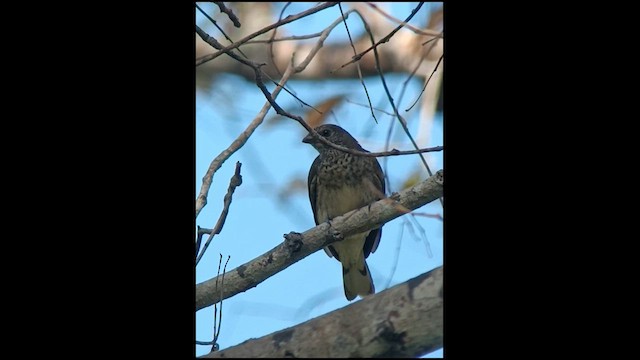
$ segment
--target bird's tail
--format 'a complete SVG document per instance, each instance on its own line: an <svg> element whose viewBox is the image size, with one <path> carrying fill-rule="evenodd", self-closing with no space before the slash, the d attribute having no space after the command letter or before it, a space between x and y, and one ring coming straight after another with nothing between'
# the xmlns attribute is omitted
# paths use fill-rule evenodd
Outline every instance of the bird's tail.
<svg viewBox="0 0 640 360"><path fill-rule="evenodd" d="M343 277L345 297L349 300L353 300L358 295L363 296L375 293L374 284L367 264L364 255L361 251L357 262L349 267L346 267L343 262Z"/></svg>

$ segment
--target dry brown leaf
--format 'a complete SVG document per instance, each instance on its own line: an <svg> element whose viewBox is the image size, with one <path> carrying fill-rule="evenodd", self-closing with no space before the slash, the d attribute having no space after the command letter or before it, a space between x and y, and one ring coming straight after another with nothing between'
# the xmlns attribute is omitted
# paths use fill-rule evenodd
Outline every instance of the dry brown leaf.
<svg viewBox="0 0 640 360"><path fill-rule="evenodd" d="M305 119L308 124L313 128L317 127L325 122L331 110L338 105L344 100L345 96L343 95L339 95L330 98L319 104L314 106L316 110L310 108L305 115Z"/></svg>
<svg viewBox="0 0 640 360"><path fill-rule="evenodd" d="M309 108L302 118L313 128L317 127L325 122L332 109L339 105L345 99L345 95L338 95L327 99L319 104L310 104L316 109ZM279 115L274 115L265 122L265 126L270 126L278 124L282 121L287 119ZM284 109L288 112L295 114L297 112L290 107Z"/></svg>

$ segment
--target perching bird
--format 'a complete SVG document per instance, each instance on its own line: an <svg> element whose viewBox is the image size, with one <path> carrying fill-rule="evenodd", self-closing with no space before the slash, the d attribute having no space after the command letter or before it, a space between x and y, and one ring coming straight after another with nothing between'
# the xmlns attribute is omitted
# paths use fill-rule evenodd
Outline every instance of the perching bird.
<svg viewBox="0 0 640 360"><path fill-rule="evenodd" d="M383 172L376 158L353 155L330 147L309 134L302 141L310 144L319 152L310 169L308 179L309 196L316 225L342 215L352 210L360 208L385 197L385 184ZM331 257L333 256L342 263L345 298L352 300L358 295L362 296L375 293L375 288L365 259L377 249L382 232L381 228L351 235L328 246L323 250ZM367 153L350 134L339 126L326 124L315 128L317 133L332 143Z"/></svg>

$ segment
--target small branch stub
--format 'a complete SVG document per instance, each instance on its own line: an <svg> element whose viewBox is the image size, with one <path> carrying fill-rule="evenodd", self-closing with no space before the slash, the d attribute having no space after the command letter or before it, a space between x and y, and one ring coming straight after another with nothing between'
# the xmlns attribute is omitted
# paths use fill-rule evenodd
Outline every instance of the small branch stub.
<svg viewBox="0 0 640 360"><path fill-rule="evenodd" d="M291 253L295 253L299 251L302 247L303 243L303 235L297 232L291 232L289 233L284 235L285 240L285 244Z"/></svg>

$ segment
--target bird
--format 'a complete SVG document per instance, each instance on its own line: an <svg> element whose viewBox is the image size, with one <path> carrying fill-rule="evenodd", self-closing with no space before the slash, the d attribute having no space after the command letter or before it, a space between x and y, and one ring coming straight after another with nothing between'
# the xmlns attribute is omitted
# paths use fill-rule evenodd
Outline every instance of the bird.
<svg viewBox="0 0 640 360"><path fill-rule="evenodd" d="M365 206L385 197L385 180L381 166L375 157L364 157L344 152L330 147L309 133L302 141L313 146L320 153L313 162L308 175L308 185L309 197L316 226L348 212ZM351 301L358 295L362 297L376 292L371 274L365 259L377 249L382 235L382 227L351 235L324 248L329 257L334 257L342 263L344 292L347 300ZM316 132L330 142L350 149L366 152L352 135L338 125L324 124L315 128Z"/></svg>

